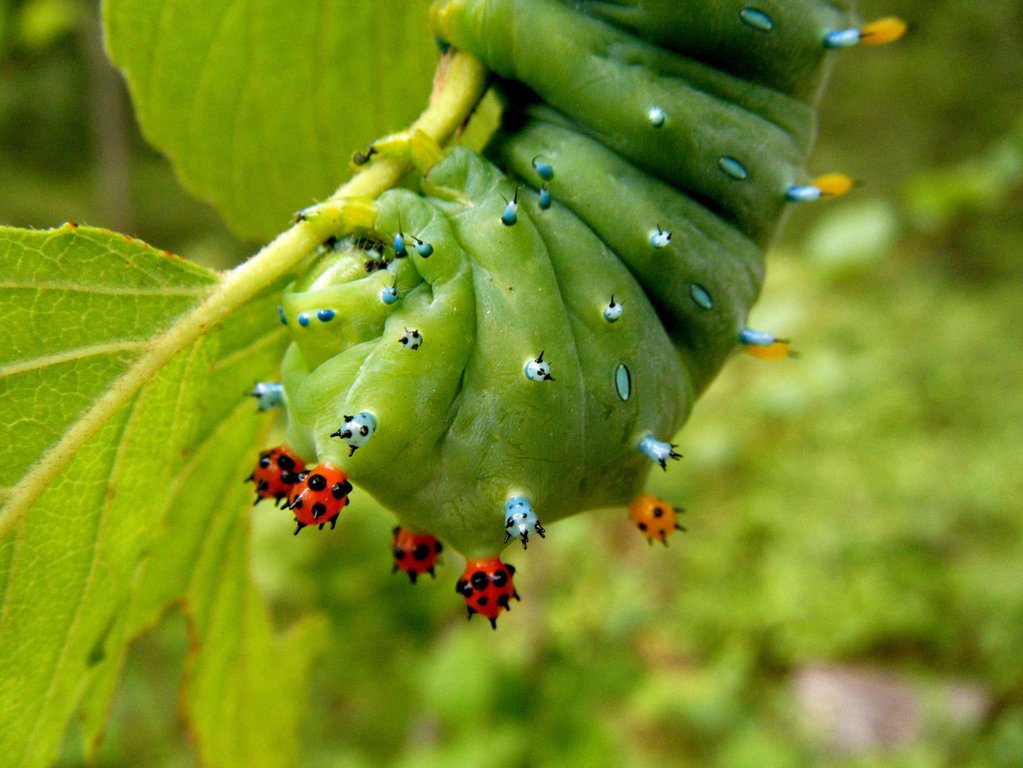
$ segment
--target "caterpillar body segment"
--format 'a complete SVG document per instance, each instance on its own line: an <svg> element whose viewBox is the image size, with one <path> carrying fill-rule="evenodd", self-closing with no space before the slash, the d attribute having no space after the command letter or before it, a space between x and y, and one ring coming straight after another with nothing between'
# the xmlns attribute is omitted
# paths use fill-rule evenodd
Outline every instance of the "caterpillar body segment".
<svg viewBox="0 0 1023 768"><path fill-rule="evenodd" d="M450 470L437 476L437 486L416 498L468 496L470 506L501 511L512 489L532 499L538 513L548 520L560 516L556 512L580 506L573 484L563 482L566 477L588 473L584 460L585 427L580 413L585 401L584 377L565 307L542 239L521 210L515 226L505 226L500 218L513 187L502 173L474 153L457 150L430 174L432 182L459 189L476 202L472 208L448 201L436 201L437 206L448 213L455 239L471 254L477 306L476 339L463 379L464 406L456 414L443 446L440 459ZM523 368L542 353L556 380L538 383L527 378ZM503 531L489 521L474 534L489 540L501 534L492 546L503 543ZM471 513L464 511L459 520L471 520ZM443 539L450 535L434 525Z"/></svg>
<svg viewBox="0 0 1023 768"><path fill-rule="evenodd" d="M584 405L586 486L579 489L589 506L598 506L613 498L623 504L638 491L637 480L643 478L649 468L642 457L624 451L649 429L662 434L673 434L686 419L695 397L691 376L641 286L618 257L583 221L568 211L559 209L559 216L529 214L545 244L568 315L582 368L586 372ZM616 306L630 308L611 325L604 316L609 290L614 293ZM622 378L628 376L628 385L621 384Z"/></svg>
<svg viewBox="0 0 1023 768"><path fill-rule="evenodd" d="M853 25L852 3L847 0L823 2L816 0L728 0L702 3L666 0L562 0L568 5L634 33L651 42L744 79L755 81L808 102L814 102L825 76L826 35Z"/></svg>
<svg viewBox="0 0 1023 768"><path fill-rule="evenodd" d="M308 280L304 286L297 284L284 295L281 303L285 317L297 322L289 322L295 343L300 347L306 361L314 366L335 355L338 351L378 337L386 321L399 307L381 300L381 292L394 285L399 295L406 295L423 281L410 264L398 262L386 268L377 268L367 271L365 250L354 247L341 254L329 254L313 271L320 270L314 280ZM325 309L335 313L326 321L318 318Z"/></svg>
<svg viewBox="0 0 1023 768"><path fill-rule="evenodd" d="M771 239L786 201L783 193L795 182L813 137L813 110L804 102L667 52L601 22L580 15L555 0L449 0L434 11L438 34L453 44L480 55L501 76L521 81L579 128L642 169L701 200L763 246ZM552 32L544 47L520 44L524 36L538 27ZM649 111L655 105L668 117L652 138ZM558 67L550 65L546 44L566 52Z"/></svg>
<svg viewBox="0 0 1023 768"><path fill-rule="evenodd" d="M516 174L523 175L532 156L540 152L564 169L557 179L558 202L581 218L612 250L637 279L671 338L677 343L696 395L708 385L736 345L736 334L758 294L764 273L764 253L755 243L693 199L641 170L598 142L573 131L563 122L549 122L550 109L535 107L517 132L498 134L488 150L497 161ZM658 223L672 231L671 241L663 248L651 248L648 231ZM712 297L712 310L708 311L690 297L694 282Z"/></svg>
<svg viewBox="0 0 1023 768"><path fill-rule="evenodd" d="M374 297L376 317L358 336L337 337L329 326L297 329L283 367L283 387L301 401L290 413L289 442L307 454L344 468L355 484L395 510L410 527L430 530L462 552L481 555L501 549L505 530L478 510L502 510L510 494L528 497L543 520L551 522L589 507L626 502L641 486L650 466L633 448L642 433L672 434L681 424L693 400L693 387L684 366L642 288L627 268L587 225L562 206L540 210L535 192L522 188L517 222L509 227L500 220L511 185L498 169L470 151L454 150L430 172L432 182L476 201L469 207L453 199L421 198L402 192L381 196L379 224L401 223L430 237L436 251L428 259L410 255L394 261L417 273L404 281L401 301L389 306ZM323 291L349 290L376 277L351 267L358 254L332 252L323 258L346 263L320 267L286 293L287 312L322 302ZM373 436L355 446L343 439L342 420L363 412L373 415ZM522 367L539 356L553 373L549 381L529 381ZM602 315L612 292L630 312L613 325ZM420 333L421 345L413 354L396 341L412 327ZM321 359L327 343L338 345L332 357ZM326 341L311 343L300 334L318 334ZM379 240L380 231L365 234Z"/></svg>

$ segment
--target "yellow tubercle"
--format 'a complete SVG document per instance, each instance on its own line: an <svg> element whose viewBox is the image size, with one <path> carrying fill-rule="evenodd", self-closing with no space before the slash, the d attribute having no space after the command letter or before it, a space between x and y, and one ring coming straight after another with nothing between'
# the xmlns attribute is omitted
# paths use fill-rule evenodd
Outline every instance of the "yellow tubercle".
<svg viewBox="0 0 1023 768"><path fill-rule="evenodd" d="M630 519L651 544L656 539L667 545L667 538L677 530L686 531L685 527L678 523L678 516L684 510L674 507L664 500L645 492L641 492L631 503L628 510Z"/></svg>
<svg viewBox="0 0 1023 768"><path fill-rule="evenodd" d="M884 45L898 40L905 35L909 25L903 20L894 16L878 18L860 28L860 43L864 45Z"/></svg>
<svg viewBox="0 0 1023 768"><path fill-rule="evenodd" d="M827 173L814 178L811 182L812 186L817 187L820 191L822 196L829 197L835 197L843 195L852 189L855 184L854 180L850 177L841 173Z"/></svg>
<svg viewBox="0 0 1023 768"><path fill-rule="evenodd" d="M743 344L743 350L750 355L759 359L773 361L795 356L795 352L792 350L789 342L784 340L777 340L769 345Z"/></svg>

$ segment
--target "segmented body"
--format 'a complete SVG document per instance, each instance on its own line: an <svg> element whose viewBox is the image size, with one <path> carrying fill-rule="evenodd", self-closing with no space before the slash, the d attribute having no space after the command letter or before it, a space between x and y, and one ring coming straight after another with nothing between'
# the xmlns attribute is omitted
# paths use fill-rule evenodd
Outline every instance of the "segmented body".
<svg viewBox="0 0 1023 768"><path fill-rule="evenodd" d="M294 337L282 366L290 444L300 455L337 466L414 530L428 530L470 558L494 558L509 538L543 533L545 524L589 508L628 503L640 491L651 466L680 458L670 440L686 419L694 400L740 344L761 358L783 357L789 344L745 325L764 277L764 254L786 205L843 194L853 183L840 173L814 177L805 168L814 132L814 103L825 75L828 51L858 35L845 2L736 2L500 0L438 0L431 13L432 29L442 42L478 55L492 71L506 107L503 124L482 155L454 148L422 169L421 192L393 189L377 199L368 225L340 233L283 296L279 315ZM402 142L389 138L363 153L362 163ZM891 23L875 27L874 37L893 36ZM649 535L663 540L675 526L671 506L672 525Z"/></svg>

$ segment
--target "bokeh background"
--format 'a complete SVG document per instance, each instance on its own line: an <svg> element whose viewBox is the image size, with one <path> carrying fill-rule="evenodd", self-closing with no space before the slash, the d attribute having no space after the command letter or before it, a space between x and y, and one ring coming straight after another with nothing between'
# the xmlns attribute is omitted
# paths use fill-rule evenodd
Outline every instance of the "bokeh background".
<svg viewBox="0 0 1023 768"><path fill-rule="evenodd" d="M463 564L449 553L437 575L414 586L389 571L390 516L360 497L334 535L291 537L288 517L256 508L254 575L284 625L313 611L330 622L331 650L319 661L304 735L309 766L814 766L853 767L1023 766L1023 185L1023 5L1017 0L863 0L865 19L894 12L912 21L912 36L892 48L843 51L824 102L814 170L844 170L865 183L846 199L795 209L771 255L768 284L750 324L792 338L800 357L770 364L737 354L677 439L686 459L651 478L651 490L686 508L687 532L650 548L619 508L555 524L528 552L508 549L523 599L493 633L481 619L468 624L453 585ZM103 59L95 4L76 0L0 1L0 223L47 228L68 219L118 229L213 266L229 266L254 248L228 234L213 210L182 192L167 163L141 141L118 76ZM177 713L177 690L188 643L183 621L172 609L162 627L140 639L129 662L98 765L191 766L196 761ZM73 728L61 765L81 763Z"/></svg>

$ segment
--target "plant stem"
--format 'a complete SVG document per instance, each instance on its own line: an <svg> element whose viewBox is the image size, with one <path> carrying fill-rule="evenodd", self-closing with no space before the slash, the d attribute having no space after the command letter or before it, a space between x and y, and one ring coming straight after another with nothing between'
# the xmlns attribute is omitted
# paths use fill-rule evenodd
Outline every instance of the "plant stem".
<svg viewBox="0 0 1023 768"><path fill-rule="evenodd" d="M245 304L266 287L291 271L321 243L343 226L345 205L353 198L375 198L398 183L413 168L410 158L388 156L377 159L342 186L324 203L315 207L315 215L304 218L264 247L250 259L226 273L203 302L188 312L148 345L147 352L137 359L34 466L10 491L8 502L0 511L0 536L4 535L32 505L38 495L115 413L181 351L204 335L231 313ZM409 129L421 131L442 146L446 144L471 114L484 91L487 73L482 63L472 55L461 51L452 51L441 58L429 106Z"/></svg>

